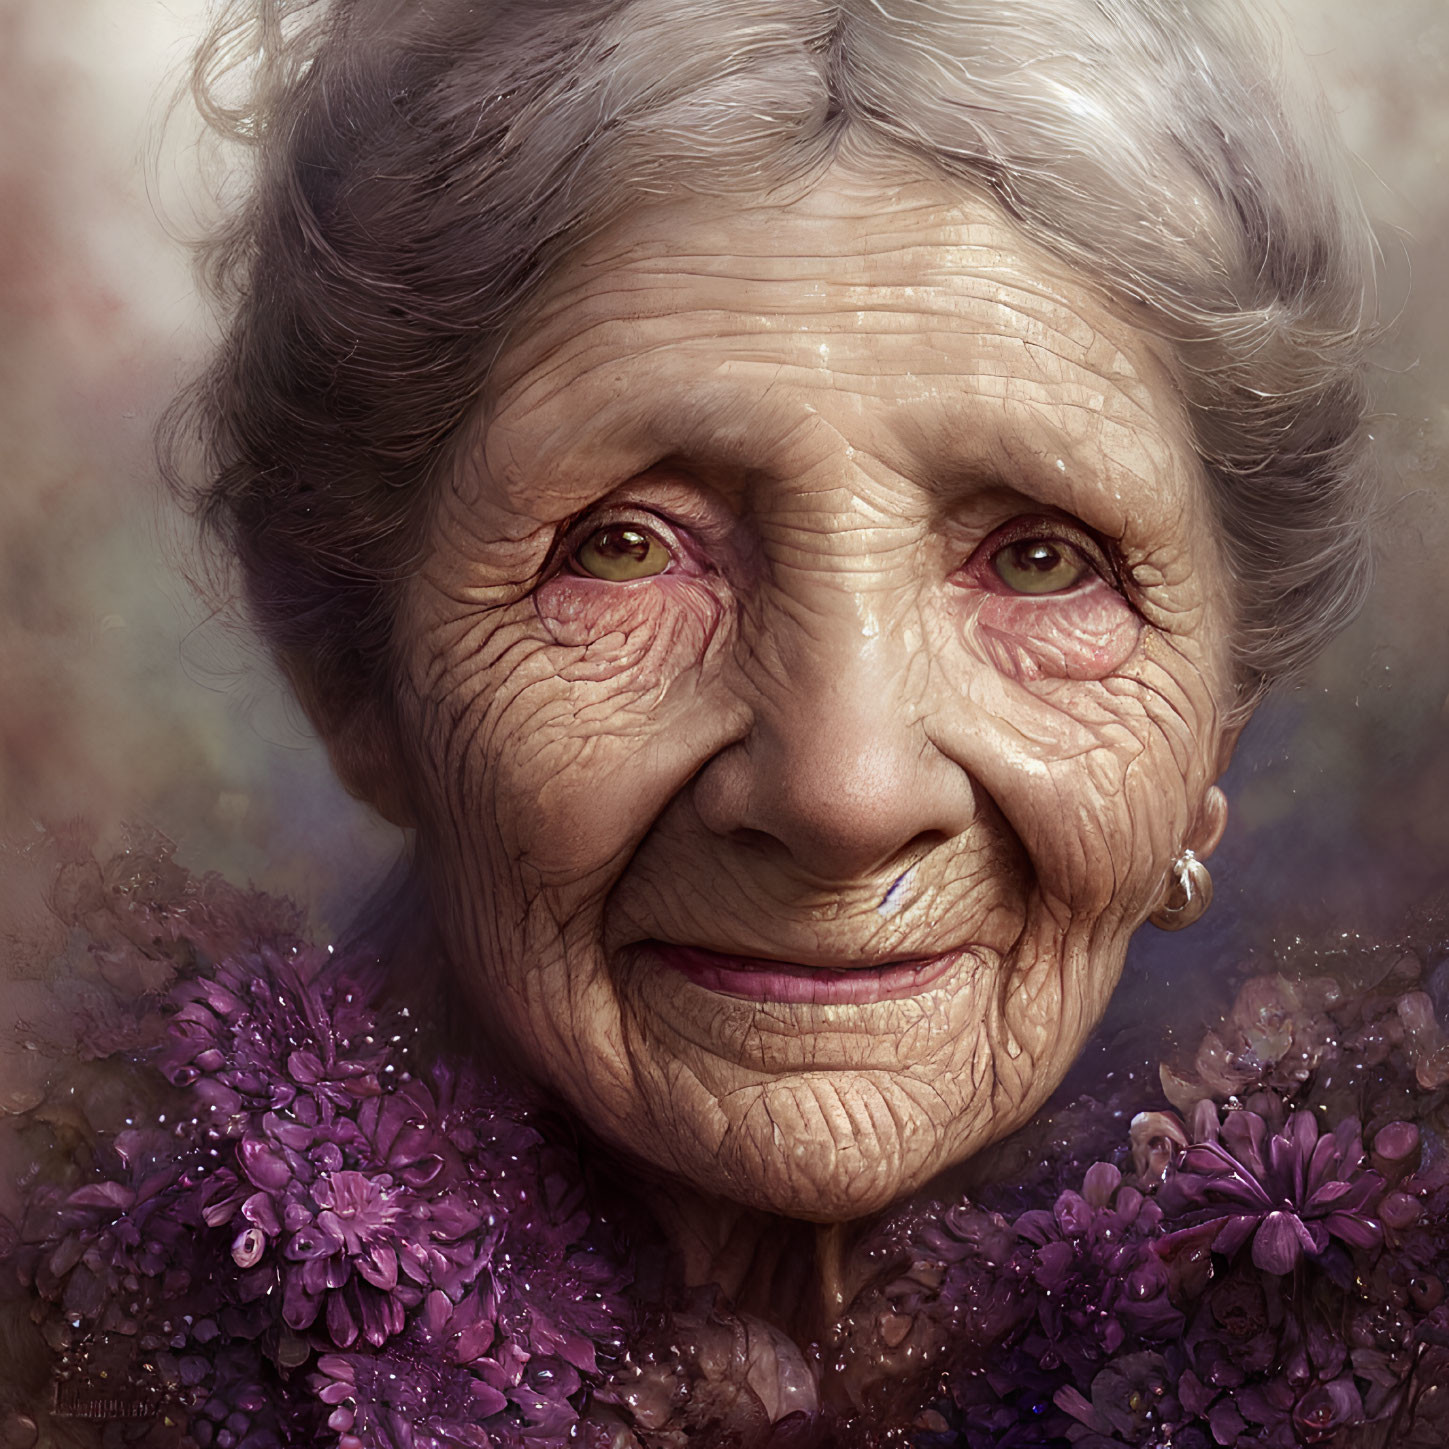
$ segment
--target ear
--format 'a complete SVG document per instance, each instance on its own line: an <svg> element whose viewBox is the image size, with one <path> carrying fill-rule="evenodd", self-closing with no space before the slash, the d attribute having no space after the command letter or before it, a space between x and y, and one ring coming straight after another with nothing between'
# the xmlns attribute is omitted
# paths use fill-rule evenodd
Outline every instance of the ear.
<svg viewBox="0 0 1449 1449"><path fill-rule="evenodd" d="M1214 784L1207 789L1184 844L1200 859L1208 857L1220 842L1225 831L1229 812L1226 797L1218 785ZM1226 771L1247 720L1246 715L1222 730L1215 767L1215 776L1219 777Z"/></svg>
<svg viewBox="0 0 1449 1449"><path fill-rule="evenodd" d="M386 712L374 705L339 701L298 670L287 669L297 698L328 751L332 767L346 791L404 830L415 826L404 753L399 745L397 732Z"/></svg>
<svg viewBox="0 0 1449 1449"><path fill-rule="evenodd" d="M1208 857L1218 845L1225 831L1228 817L1228 805L1223 791L1215 784L1208 789L1184 844L1200 859Z"/></svg>
<svg viewBox="0 0 1449 1449"><path fill-rule="evenodd" d="M1224 727L1221 733L1217 757L1215 764L1215 777L1219 778L1227 770L1240 738L1251 716L1247 714L1238 718L1231 724Z"/></svg>
<svg viewBox="0 0 1449 1449"><path fill-rule="evenodd" d="M395 729L379 720L379 710L367 708L354 711L344 725L323 736L334 771L349 793L365 803L394 825L404 829L414 828L416 822L406 779L406 771Z"/></svg>

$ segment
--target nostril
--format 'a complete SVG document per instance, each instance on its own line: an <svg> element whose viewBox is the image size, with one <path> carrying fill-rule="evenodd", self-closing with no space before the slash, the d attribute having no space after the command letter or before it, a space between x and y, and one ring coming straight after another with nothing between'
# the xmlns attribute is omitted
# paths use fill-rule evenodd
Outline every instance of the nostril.
<svg viewBox="0 0 1449 1449"><path fill-rule="evenodd" d="M767 855L779 852L780 842L768 831L747 827L738 827L731 832L734 840L748 849Z"/></svg>

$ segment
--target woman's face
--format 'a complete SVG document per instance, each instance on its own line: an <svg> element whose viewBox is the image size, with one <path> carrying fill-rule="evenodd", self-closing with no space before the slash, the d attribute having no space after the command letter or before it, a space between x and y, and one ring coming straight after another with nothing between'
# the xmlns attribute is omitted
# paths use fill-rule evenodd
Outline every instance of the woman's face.
<svg viewBox="0 0 1449 1449"><path fill-rule="evenodd" d="M1158 900L1169 865L1185 845L1212 848L1220 822L1207 794L1226 753L1220 711L1230 694L1224 564L1176 392L1151 343L1024 242L994 209L926 179L890 185L838 168L801 200L749 206L694 198L640 208L563 265L497 365L476 439L438 499L424 564L404 600L398 635L409 786L451 956L482 1019L606 1141L695 1188L798 1217L839 1220L879 1208L1023 1121L1058 1082L1109 998L1130 936Z"/></svg>

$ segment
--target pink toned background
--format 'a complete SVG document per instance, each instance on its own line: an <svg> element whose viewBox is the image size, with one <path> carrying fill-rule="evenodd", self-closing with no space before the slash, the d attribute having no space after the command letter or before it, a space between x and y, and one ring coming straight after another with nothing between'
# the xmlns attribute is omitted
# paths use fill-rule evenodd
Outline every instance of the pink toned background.
<svg viewBox="0 0 1449 1449"><path fill-rule="evenodd" d="M158 89L171 83L206 10L199 0L0 0L0 826L11 863L42 827L82 814L110 841L129 820L167 831L185 862L297 894L325 932L340 923L398 843L333 785L322 754L246 639L199 607L185 579L186 525L170 511L156 481L148 441L157 414L203 354L208 333L181 247L158 218L158 201L186 227L196 155L179 127L149 188L143 158L159 127ZM1381 363L1379 436L1386 480L1378 588L1371 609L1308 682L1255 722L1231 781L1235 812L1230 845L1219 859L1216 924L1174 961L1199 960L1301 919L1368 929L1443 882L1449 865L1449 404L1449 190L1444 183L1449 127L1449 4L1444 0L1292 0L1288 23L1321 76L1356 155L1369 208L1381 223L1391 301L1403 311ZM29 897L0 874L0 937L22 954ZM1149 963L1166 949L1160 939L1143 947Z"/></svg>

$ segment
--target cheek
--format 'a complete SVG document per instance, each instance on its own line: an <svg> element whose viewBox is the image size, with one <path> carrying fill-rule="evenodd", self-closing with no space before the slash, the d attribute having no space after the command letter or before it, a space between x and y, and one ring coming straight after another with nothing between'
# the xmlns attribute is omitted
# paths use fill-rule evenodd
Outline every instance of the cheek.
<svg viewBox="0 0 1449 1449"><path fill-rule="evenodd" d="M967 591L964 608L951 621L944 659L955 723L941 734L949 752L977 777L1024 849L1036 888L1078 924L1145 913L1161 867L1187 829L1189 804L1206 783L1216 713L1207 679L1177 654L1176 669L1163 667L1155 633L1116 590L1096 581L1065 595L1030 597L982 589Z"/></svg>
<svg viewBox="0 0 1449 1449"><path fill-rule="evenodd" d="M1102 680L1120 670L1137 647L1143 625L1139 615L1107 583L1097 580L1066 595L1036 597L981 591L967 629L994 667L1007 677L1025 683L1047 679Z"/></svg>
<svg viewBox="0 0 1449 1449"><path fill-rule="evenodd" d="M678 759L679 717L690 708L702 665L726 615L723 602L707 580L658 579L618 586L561 574L503 615L482 615L468 626L455 619L436 621L427 634L439 662L436 675L419 683L429 716L426 738L442 745L432 774L444 831L471 836L486 820L504 858L527 862L535 879L557 883L590 879L633 842L688 775L689 763Z"/></svg>

